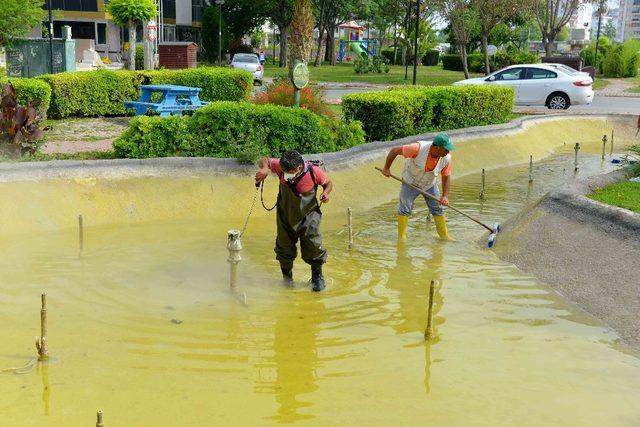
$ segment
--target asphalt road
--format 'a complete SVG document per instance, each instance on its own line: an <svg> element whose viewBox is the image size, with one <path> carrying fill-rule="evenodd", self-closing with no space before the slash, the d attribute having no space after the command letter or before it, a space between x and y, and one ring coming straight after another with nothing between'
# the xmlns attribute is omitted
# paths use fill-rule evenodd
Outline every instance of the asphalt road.
<svg viewBox="0 0 640 427"><path fill-rule="evenodd" d="M623 113L634 114L640 114L640 97L601 97L596 95L592 104L588 105L570 107L569 112L584 112L598 114L605 114L614 113L619 114ZM379 88L367 88L354 87L350 88L327 88L325 92L325 98L328 100L334 100L341 99L345 94L377 90L382 90ZM545 107L516 107L515 112L528 112L542 114L552 112Z"/></svg>

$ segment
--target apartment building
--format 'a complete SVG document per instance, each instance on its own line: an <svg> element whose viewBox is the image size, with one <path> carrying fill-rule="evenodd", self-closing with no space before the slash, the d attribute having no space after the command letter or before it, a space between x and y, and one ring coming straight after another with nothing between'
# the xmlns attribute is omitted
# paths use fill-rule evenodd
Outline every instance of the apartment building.
<svg viewBox="0 0 640 427"><path fill-rule="evenodd" d="M62 37L62 27L66 25L71 26L72 38L94 40L95 50L103 55L107 53L107 43L109 56L116 57L120 54L123 42L128 41L128 31L114 24L106 10L106 6L109 0L51 0L51 6L54 11L54 37ZM194 41L199 44L203 12L205 5L205 0L156 0L158 11L158 41ZM32 30L28 37L39 37L43 36L41 28L37 27ZM137 32L137 40L142 41L142 28L140 25Z"/></svg>
<svg viewBox="0 0 640 427"><path fill-rule="evenodd" d="M621 0L621 6L620 4L622 25L621 32L622 40L635 39L640 39L640 0Z"/></svg>

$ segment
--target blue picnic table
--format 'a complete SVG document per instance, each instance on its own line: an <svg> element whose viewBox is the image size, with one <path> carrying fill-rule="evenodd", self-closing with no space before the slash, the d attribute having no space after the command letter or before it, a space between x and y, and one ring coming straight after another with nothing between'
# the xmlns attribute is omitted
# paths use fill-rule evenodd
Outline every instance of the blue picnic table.
<svg viewBox="0 0 640 427"><path fill-rule="evenodd" d="M172 85L141 85L141 95L139 101L124 101L125 108L135 108L135 115L144 115L148 109L157 112L163 117L173 114L181 114L185 111L194 110L208 104L208 103L200 100L199 95L202 88ZM152 95L159 92L162 95L158 101L152 101Z"/></svg>

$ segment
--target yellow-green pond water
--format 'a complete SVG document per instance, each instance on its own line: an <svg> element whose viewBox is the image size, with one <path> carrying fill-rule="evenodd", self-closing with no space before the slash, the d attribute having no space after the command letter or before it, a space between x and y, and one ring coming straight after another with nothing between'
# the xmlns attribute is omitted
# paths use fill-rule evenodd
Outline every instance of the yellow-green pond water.
<svg viewBox="0 0 640 427"><path fill-rule="evenodd" d="M119 191L125 201L139 188L191 189L212 188L198 197L216 199L220 177L145 178L114 183L106 180L1 183L3 203L31 188L29 209L47 210L44 200L54 204L57 211L81 213L68 205L84 196L85 248L79 257L74 215L66 228L59 228L55 215L30 218L38 232L12 234L7 208L0 261L0 369L23 365L35 354L34 337L39 334L40 292L48 294L50 362L23 374L0 373L0 426L93 426L97 409L105 411L105 426L167 426L256 425L297 422L307 425L560 426L640 426L640 360L617 342L617 334L556 295L550 288L500 260L478 242L484 231L456 213L449 214L449 228L456 241L444 243L436 239L433 224L425 221L426 207L420 199L410 223L410 239L398 247L395 218L397 185L384 180L367 163L356 170L357 182L337 175L336 203L324 207L323 231L330 258L325 270L329 288L318 295L305 286L310 274L301 260L295 266L297 289L283 288L274 256L275 223L272 215L256 211L243 238L243 260L239 267L239 287L247 296L248 308L238 303L229 292L226 231L241 226L254 192L249 178L234 186L235 201L221 200L221 210L235 213L228 219L181 219L141 223L125 220L108 225L92 225L92 214L100 194ZM458 206L490 222L506 220L556 185L574 178L572 151L569 144L550 157L535 164L535 182L529 186L527 165L489 170L485 203L478 201L480 176L476 171L454 180L450 200ZM347 250L346 217L339 194L344 187L355 186L385 193L387 201L371 206L358 202L354 210L355 248ZM424 343L429 282L433 279L439 281L435 296L435 341ZM581 159L580 175L612 169L608 163L601 164L595 141ZM267 204L272 202L275 179L268 180ZM171 209L185 209L174 192ZM141 197L135 209L146 209Z"/></svg>

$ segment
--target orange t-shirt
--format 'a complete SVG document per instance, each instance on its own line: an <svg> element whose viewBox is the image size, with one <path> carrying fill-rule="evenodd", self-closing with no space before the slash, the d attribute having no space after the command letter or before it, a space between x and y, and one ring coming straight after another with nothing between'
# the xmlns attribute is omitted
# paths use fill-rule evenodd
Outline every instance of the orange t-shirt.
<svg viewBox="0 0 640 427"><path fill-rule="evenodd" d="M402 145L402 153L403 157L408 158L415 158L418 156L420 149L420 143L413 143L413 144ZM440 158L439 156L433 155L430 148L425 167L425 171L429 172L434 170ZM452 162L450 159L449 162L441 172L441 176L450 176L452 171Z"/></svg>

